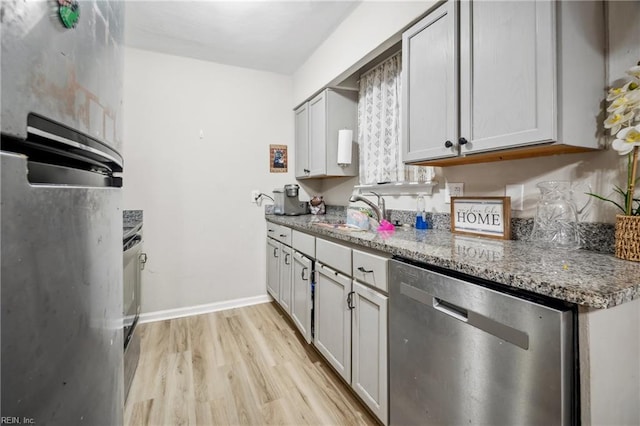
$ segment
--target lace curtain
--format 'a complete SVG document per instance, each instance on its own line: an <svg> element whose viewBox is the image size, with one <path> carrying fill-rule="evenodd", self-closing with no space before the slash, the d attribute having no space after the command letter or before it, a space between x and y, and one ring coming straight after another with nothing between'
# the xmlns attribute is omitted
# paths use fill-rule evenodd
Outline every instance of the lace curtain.
<svg viewBox="0 0 640 426"><path fill-rule="evenodd" d="M401 53L399 52L386 60L379 65L360 76L358 108L358 142L360 149L360 184L367 184L391 181L430 181L434 171L432 167L404 166L402 162L400 141L401 137L400 105L401 99Z"/></svg>
<svg viewBox="0 0 640 426"><path fill-rule="evenodd" d="M404 173L401 174L402 166L400 144L400 128L401 54L397 53L360 77L358 108L358 141L360 148L360 183L364 184L391 181L399 181L404 179Z"/></svg>

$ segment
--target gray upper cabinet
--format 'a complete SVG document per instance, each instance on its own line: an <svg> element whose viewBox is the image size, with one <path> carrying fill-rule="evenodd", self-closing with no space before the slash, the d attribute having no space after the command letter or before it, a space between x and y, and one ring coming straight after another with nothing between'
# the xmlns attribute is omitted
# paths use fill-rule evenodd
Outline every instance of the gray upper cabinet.
<svg viewBox="0 0 640 426"><path fill-rule="evenodd" d="M533 144L556 141L556 97L554 91L556 81L554 67L556 54L555 50L554 2L544 1L500 2L461 2L460 7L460 138L458 142L462 154Z"/></svg>
<svg viewBox="0 0 640 426"><path fill-rule="evenodd" d="M357 135L357 93L353 91L333 89L326 89L318 95L302 105L295 110L296 161L295 170L297 178L325 177L330 176L356 176L358 172L358 150L354 142L352 161L349 166L341 166L337 164L338 143L338 131L342 129L352 129L354 136Z"/></svg>
<svg viewBox="0 0 640 426"><path fill-rule="evenodd" d="M456 14L457 2L450 1L443 4L425 18L403 34L403 58L402 91L403 112L402 119L404 140L403 147L403 157L405 162L419 161L424 159L448 157L457 155L456 144L458 123L457 100L458 96L456 47L457 43Z"/></svg>
<svg viewBox="0 0 640 426"><path fill-rule="evenodd" d="M305 103L295 110L295 173L296 177L302 177L306 176L310 173L308 161L309 157L309 144L308 103Z"/></svg>
<svg viewBox="0 0 640 426"><path fill-rule="evenodd" d="M447 1L403 34L403 149L405 162L439 165L457 164L469 159L484 161L600 149L602 140L598 116L605 85L604 46L604 4L600 2L529 0L514 2L472 1L461 2Z"/></svg>

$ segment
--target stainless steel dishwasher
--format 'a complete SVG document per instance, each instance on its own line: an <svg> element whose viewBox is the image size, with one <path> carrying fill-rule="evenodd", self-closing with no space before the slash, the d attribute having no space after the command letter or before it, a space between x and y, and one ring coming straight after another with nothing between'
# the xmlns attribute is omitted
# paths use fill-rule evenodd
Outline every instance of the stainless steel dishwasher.
<svg viewBox="0 0 640 426"><path fill-rule="evenodd" d="M390 383L390 425L565 425L577 423L575 389L573 324L574 313L570 305L555 301L528 300L498 291L487 286L442 274L421 266L394 259L390 263L389 331Z"/></svg>

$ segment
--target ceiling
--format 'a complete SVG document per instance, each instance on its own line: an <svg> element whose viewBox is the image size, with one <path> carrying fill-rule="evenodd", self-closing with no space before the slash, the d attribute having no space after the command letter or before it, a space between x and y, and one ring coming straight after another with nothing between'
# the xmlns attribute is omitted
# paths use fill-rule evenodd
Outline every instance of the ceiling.
<svg viewBox="0 0 640 426"><path fill-rule="evenodd" d="M195 1L126 1L125 44L131 47L237 66L291 75L350 13L359 4L357 0L337 1L305 0L277 1L273 0L253 1Z"/></svg>

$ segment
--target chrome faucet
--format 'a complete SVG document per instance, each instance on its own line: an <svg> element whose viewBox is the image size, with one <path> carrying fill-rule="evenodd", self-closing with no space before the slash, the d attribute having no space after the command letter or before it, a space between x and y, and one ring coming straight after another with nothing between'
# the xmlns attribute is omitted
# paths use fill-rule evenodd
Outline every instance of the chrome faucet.
<svg viewBox="0 0 640 426"><path fill-rule="evenodd" d="M375 195L378 199L378 203L377 205L368 199L358 194L353 194L348 201L353 202L362 201L368 205L372 208L377 217L378 222L380 222L387 217L386 216L385 202L383 197L377 193L371 191L370 194Z"/></svg>

